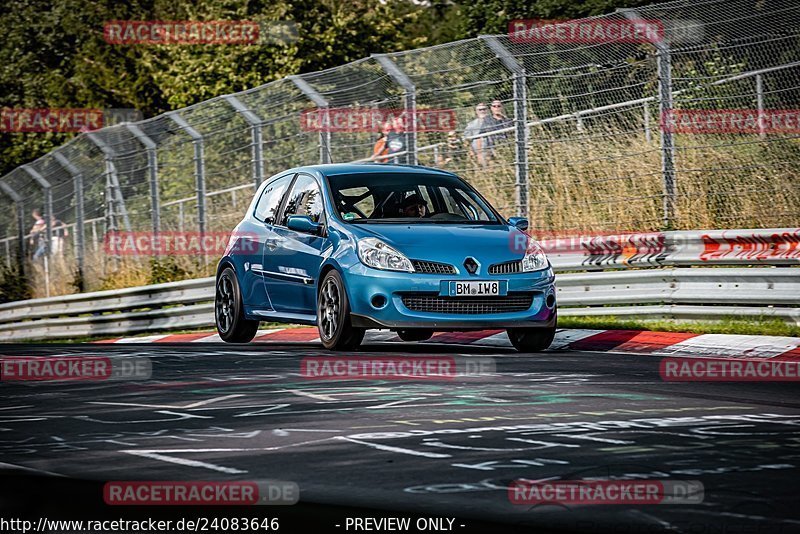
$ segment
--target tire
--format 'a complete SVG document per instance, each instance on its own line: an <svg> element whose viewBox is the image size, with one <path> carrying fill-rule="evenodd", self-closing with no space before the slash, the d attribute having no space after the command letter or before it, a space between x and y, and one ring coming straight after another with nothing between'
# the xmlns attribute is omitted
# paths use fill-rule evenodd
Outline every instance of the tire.
<svg viewBox="0 0 800 534"><path fill-rule="evenodd" d="M226 267L217 278L215 297L215 324L220 337L224 341L230 343L248 343L255 337L260 321L245 319L240 286L234 271L231 267Z"/></svg>
<svg viewBox="0 0 800 534"><path fill-rule="evenodd" d="M400 339L407 342L418 342L425 341L431 338L434 332L433 330L427 329L410 329L408 330L398 330L397 334Z"/></svg>
<svg viewBox="0 0 800 534"><path fill-rule="evenodd" d="M351 322L349 301L341 275L335 270L331 270L324 277L319 287L317 302L317 322L321 340L325 348L331 350L351 350L357 348L361 343L367 329L353 327Z"/></svg>
<svg viewBox="0 0 800 534"><path fill-rule="evenodd" d="M556 331L555 327L547 328L515 328L507 329L508 336L513 346L520 352L526 353L531 352L540 352L546 349L552 344Z"/></svg>

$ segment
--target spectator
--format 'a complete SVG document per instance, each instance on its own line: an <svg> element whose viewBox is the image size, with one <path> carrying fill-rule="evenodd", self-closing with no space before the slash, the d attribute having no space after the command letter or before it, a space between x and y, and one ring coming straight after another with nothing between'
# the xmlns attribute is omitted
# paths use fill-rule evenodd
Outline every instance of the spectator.
<svg viewBox="0 0 800 534"><path fill-rule="evenodd" d="M39 209L33 209L32 214L35 221L30 231L29 245L33 251L32 259L36 260L43 256L46 251L46 223Z"/></svg>
<svg viewBox="0 0 800 534"><path fill-rule="evenodd" d="M491 104L491 115L485 120L483 132L488 132L501 130L512 126L513 121L504 114L503 103L499 100L494 100ZM487 137L487 147L491 147L505 142L508 137L506 131Z"/></svg>
<svg viewBox="0 0 800 534"><path fill-rule="evenodd" d="M63 253L63 245L65 238L69 236L69 232L67 226L60 220L55 217L51 217L51 254L60 255Z"/></svg>
<svg viewBox="0 0 800 534"><path fill-rule="evenodd" d="M450 131L447 135L447 142L443 146L437 160L437 164L443 168L451 167L456 168L461 168L466 158L466 150L456 131Z"/></svg>
<svg viewBox="0 0 800 534"><path fill-rule="evenodd" d="M387 120L382 127L381 134L373 148L372 160L378 163L388 163L388 158L389 148L387 145L388 136L392 128L391 122Z"/></svg>
<svg viewBox="0 0 800 534"><path fill-rule="evenodd" d="M488 109L485 103L481 102L475 108L476 114L476 118L469 123L464 131L464 135L470 143L471 154L475 157L479 165L485 166L486 162L486 138L472 138L484 132L485 124L488 114Z"/></svg>
<svg viewBox="0 0 800 534"><path fill-rule="evenodd" d="M390 157L394 154L406 151L405 144L406 139L404 119L398 115L391 120L392 127L388 134L386 143L391 162L396 164L401 162L398 156Z"/></svg>

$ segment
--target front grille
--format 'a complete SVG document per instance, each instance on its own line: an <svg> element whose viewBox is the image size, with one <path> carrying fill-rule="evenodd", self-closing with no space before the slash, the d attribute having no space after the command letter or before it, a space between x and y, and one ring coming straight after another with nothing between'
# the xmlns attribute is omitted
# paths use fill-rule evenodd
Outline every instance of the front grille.
<svg viewBox="0 0 800 534"><path fill-rule="evenodd" d="M406 308L413 311L436 313L475 315L482 314L519 312L529 309L533 300L533 293L519 293L501 297L447 297L435 295L412 294L402 295L402 301Z"/></svg>
<svg viewBox="0 0 800 534"><path fill-rule="evenodd" d="M412 260L412 264L416 272L426 274L455 274L456 270L453 266L448 264L428 261L416 260Z"/></svg>
<svg viewBox="0 0 800 534"><path fill-rule="evenodd" d="M491 265L489 269L489 274L505 274L518 273L522 272L522 263L520 259L512 261L496 264Z"/></svg>

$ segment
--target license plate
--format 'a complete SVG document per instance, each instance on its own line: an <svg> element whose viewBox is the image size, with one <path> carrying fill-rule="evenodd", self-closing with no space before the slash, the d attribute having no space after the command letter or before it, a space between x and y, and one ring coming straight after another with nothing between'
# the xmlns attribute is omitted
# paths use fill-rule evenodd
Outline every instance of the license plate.
<svg viewBox="0 0 800 534"><path fill-rule="evenodd" d="M501 294L500 281L453 281L449 283L449 296L454 297L481 296L497 296Z"/></svg>

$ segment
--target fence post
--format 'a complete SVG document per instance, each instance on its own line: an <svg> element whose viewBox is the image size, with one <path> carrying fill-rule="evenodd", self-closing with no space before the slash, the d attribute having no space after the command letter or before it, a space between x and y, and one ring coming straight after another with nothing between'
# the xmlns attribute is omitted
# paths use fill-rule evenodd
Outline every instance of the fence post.
<svg viewBox="0 0 800 534"><path fill-rule="evenodd" d="M262 126L263 122L253 111L248 108L237 98L233 95L226 95L222 97L249 123L251 129L252 147L252 161L253 179L257 190L264 178L263 151L263 139Z"/></svg>
<svg viewBox="0 0 800 534"><path fill-rule="evenodd" d="M763 77L760 73L755 76L756 86L758 120L759 136L762 140L766 136L764 120L764 96Z"/></svg>
<svg viewBox="0 0 800 534"><path fill-rule="evenodd" d="M185 119L178 114L178 112L174 111L167 113L167 116L188 134L193 139L196 186L198 226L201 242L206 230L206 193L203 138L200 133L187 123Z"/></svg>
<svg viewBox="0 0 800 534"><path fill-rule="evenodd" d="M96 220L92 219L92 236L93 248L96 254L99 250L97 231L97 229Z"/></svg>
<svg viewBox="0 0 800 534"><path fill-rule="evenodd" d="M293 82L298 89L316 105L318 109L322 110L325 115L325 124L329 124L329 118L328 114L329 102L304 80L300 77L296 75L291 75L286 78ZM330 127L325 132L323 127L319 134L320 160L320 164L332 163L331 148L331 142Z"/></svg>
<svg viewBox="0 0 800 534"><path fill-rule="evenodd" d="M512 74L514 110L515 139L516 199L516 216L528 217L528 164L527 155L528 137L527 114L527 90L526 75L523 67L517 60L501 43L495 36L479 36L494 53L503 64Z"/></svg>
<svg viewBox="0 0 800 534"><path fill-rule="evenodd" d="M76 257L78 268L79 292L83 292L85 288L85 249L84 226L85 213L84 204L83 181L82 172L75 166L62 154L58 152L53 153L55 160L73 177L73 185L76 200L75 213L76 227L75 225L76 245Z"/></svg>
<svg viewBox="0 0 800 534"><path fill-rule="evenodd" d="M157 144L151 139L137 126L133 124L126 124L127 128L134 137L145 147L147 156L148 166L148 174L150 194L151 214L151 220L154 236L157 236L161 230L160 215L159 184L158 171Z"/></svg>
<svg viewBox="0 0 800 534"><path fill-rule="evenodd" d="M16 210L18 231L17 233L18 241L18 265L20 273L24 276L25 270L25 260L26 256L25 235L24 208L22 197L4 181L0 181L0 191L10 198L15 205Z"/></svg>
<svg viewBox="0 0 800 534"><path fill-rule="evenodd" d="M392 79L393 79L404 89L404 109L407 118L406 145L406 163L410 165L418 165L417 123L416 102L416 90L415 85L412 81L399 67L396 63L385 54L372 54L372 56L380 65Z"/></svg>
<svg viewBox="0 0 800 534"><path fill-rule="evenodd" d="M116 203L120 211L125 229L130 233L131 227L126 207L124 198L117 175L116 167L113 160L116 155L115 151L97 135L94 133L86 133L87 138L91 141L103 152L105 161L105 172L109 188L109 202L112 207L110 217L114 216L113 209L114 197L116 197Z"/></svg>
<svg viewBox="0 0 800 534"><path fill-rule="evenodd" d="M672 132L662 126L665 118L673 109L673 97L671 63L671 52L669 46L661 38L651 41L657 52L656 54L658 74L660 127L660 138L663 190L663 230L670 230L673 226L674 222L676 195L675 144ZM644 19L635 9L620 9L624 16L634 22Z"/></svg>

